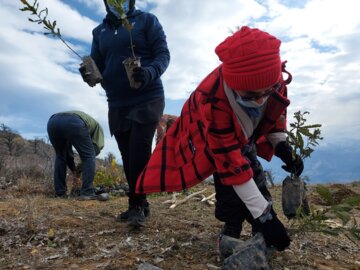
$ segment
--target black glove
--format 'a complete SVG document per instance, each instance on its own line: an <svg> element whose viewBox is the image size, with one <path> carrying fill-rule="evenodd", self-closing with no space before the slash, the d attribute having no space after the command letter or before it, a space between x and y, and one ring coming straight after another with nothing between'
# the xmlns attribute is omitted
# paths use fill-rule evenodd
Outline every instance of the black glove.
<svg viewBox="0 0 360 270"><path fill-rule="evenodd" d="M300 156L296 154L295 158L293 157L292 152L292 147L286 142L279 142L276 147L275 150L275 155L281 159L286 165L283 165L282 168L286 171L291 173L298 177L300 176L304 168L303 160Z"/></svg>
<svg viewBox="0 0 360 270"><path fill-rule="evenodd" d="M264 221L261 217L255 220L257 226L264 237L267 247L274 246L278 251L282 251L290 245L290 239L284 226L281 222L277 217L271 205L270 207L270 213L266 213L266 218Z"/></svg>
<svg viewBox="0 0 360 270"><path fill-rule="evenodd" d="M80 65L79 71L83 79L88 85L92 87L96 85L98 83L102 81L102 76L95 63L91 56L85 56L84 58L83 56L83 61Z"/></svg>
<svg viewBox="0 0 360 270"><path fill-rule="evenodd" d="M132 76L135 82L137 82L141 83L141 87L139 88L144 88L150 81L150 72L146 69L142 67L137 67L133 69L133 73Z"/></svg>

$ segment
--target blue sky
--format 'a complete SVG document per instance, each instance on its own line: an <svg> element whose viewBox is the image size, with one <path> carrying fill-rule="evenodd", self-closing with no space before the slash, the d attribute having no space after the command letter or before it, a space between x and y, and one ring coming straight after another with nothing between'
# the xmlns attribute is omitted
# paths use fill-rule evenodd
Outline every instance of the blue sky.
<svg viewBox="0 0 360 270"><path fill-rule="evenodd" d="M305 1L283 0L234 0L222 1L214 0L192 1L160 0L137 0L136 5L140 9L154 13L163 25L171 54L171 64L163 76L166 99L165 113L179 114L185 100L203 78L220 63L214 51L215 47L228 36L238 26L247 25L260 28L282 39L281 58L288 61L287 67L293 75L293 81L289 87L290 107L288 112L290 121L293 112L309 110L308 123L323 123L322 132L324 139L311 158L307 160L305 174L320 181L353 180L360 179L360 52L360 20L354 0L315 0ZM107 104L103 89L99 86L90 89L82 80L77 70L80 62L59 40L44 36L42 27L27 21L27 14L19 11L21 4L19 0L3 0L0 9L0 122L9 126L26 138L45 137L47 119L55 112L74 109L88 112L103 125L106 137L105 147L100 156L113 152L121 162L115 140L109 136L107 120ZM86 55L90 52L92 30L105 16L103 0L39 0L40 7L49 7L49 20L56 20L64 38L69 41L79 54ZM272 164L264 163L264 167L273 170L278 177L282 177L279 161L275 158Z"/></svg>

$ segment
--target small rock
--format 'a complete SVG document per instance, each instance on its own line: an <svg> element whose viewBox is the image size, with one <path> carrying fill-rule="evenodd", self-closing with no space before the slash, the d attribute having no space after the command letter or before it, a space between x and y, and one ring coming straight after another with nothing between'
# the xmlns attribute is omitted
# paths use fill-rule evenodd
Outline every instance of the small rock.
<svg viewBox="0 0 360 270"><path fill-rule="evenodd" d="M137 269L138 270L163 270L160 268L155 266L148 263L143 263L139 265Z"/></svg>
<svg viewBox="0 0 360 270"><path fill-rule="evenodd" d="M221 268L212 264L209 263L206 265L208 270L217 270L221 269Z"/></svg>
<svg viewBox="0 0 360 270"><path fill-rule="evenodd" d="M106 201L110 199L108 198L110 198L108 193L102 193L98 195L98 200L101 201Z"/></svg>
<svg viewBox="0 0 360 270"><path fill-rule="evenodd" d="M125 196L126 194L125 190L121 189L117 189L119 190L112 190L111 193L112 195L117 196Z"/></svg>
<svg viewBox="0 0 360 270"><path fill-rule="evenodd" d="M154 260L154 263L159 263L163 261L164 261L164 259L160 257L156 257Z"/></svg>

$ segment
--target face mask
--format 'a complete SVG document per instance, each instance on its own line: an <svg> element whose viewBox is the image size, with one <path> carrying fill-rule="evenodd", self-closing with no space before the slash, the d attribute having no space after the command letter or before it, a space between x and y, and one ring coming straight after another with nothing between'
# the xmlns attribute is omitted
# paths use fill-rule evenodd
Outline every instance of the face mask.
<svg viewBox="0 0 360 270"><path fill-rule="evenodd" d="M129 0L125 0L122 6L125 13L126 15L128 13L130 9L129 6Z"/></svg>
<svg viewBox="0 0 360 270"><path fill-rule="evenodd" d="M119 19L121 18L121 15L120 14L115 7L109 4L108 4L110 12L114 15ZM123 4L122 5L123 9L126 15L129 11L129 1L127 0L125 0Z"/></svg>
<svg viewBox="0 0 360 270"><path fill-rule="evenodd" d="M259 108L263 106L266 102L269 96L261 98L263 99L261 103L259 103L255 101L246 101L242 100L241 96L238 95L236 99L236 102L240 105L247 108Z"/></svg>

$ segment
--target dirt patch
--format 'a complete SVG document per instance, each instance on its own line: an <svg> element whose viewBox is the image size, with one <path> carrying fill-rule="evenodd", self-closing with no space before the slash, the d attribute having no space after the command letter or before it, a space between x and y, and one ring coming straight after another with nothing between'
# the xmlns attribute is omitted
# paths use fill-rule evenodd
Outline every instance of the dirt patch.
<svg viewBox="0 0 360 270"><path fill-rule="evenodd" d="M164 201L171 199L171 194L151 195L149 199L151 206L151 216L142 230L134 230L128 227L126 223L115 223L115 216L127 207L127 197L113 197L108 202L88 201L77 201L73 199L57 199L39 195L16 197L10 195L8 190L0 190L0 269L102 269L106 270L125 269L137 269L138 265L145 262L163 269L221 269L222 261L218 254L216 241L223 224L214 218L214 207L202 202L196 197L172 209ZM270 260L269 264L274 269L360 269L360 243L345 232L340 232L337 236L315 232L302 232L294 229L294 224L286 220L281 211L281 186L270 188L279 217L289 229L292 240L290 248L283 252L276 252ZM336 192L342 191L342 197L360 192L360 185L356 183L341 188L328 186ZM192 192L207 188L205 195L209 197L214 191L213 186L199 185ZM242 239L248 239L251 233L250 226L246 224L242 233ZM310 202L313 205L313 198L317 198L313 186L308 185ZM354 209L353 216L359 218L359 209Z"/></svg>
<svg viewBox="0 0 360 270"><path fill-rule="evenodd" d="M358 194L348 187L344 185L342 185L336 184L338 185L333 185L331 186L331 190L334 190L332 194L335 204L337 204L344 200L345 199L353 196L358 195Z"/></svg>
<svg viewBox="0 0 360 270"><path fill-rule="evenodd" d="M359 182L355 182L350 184L345 185L339 184L332 184L328 186L329 189L331 193L332 202L333 204L337 204L341 203L344 199L355 196L359 196ZM325 206L330 204L316 192L316 186L311 186L310 185L309 190L311 192L313 204L318 205L323 205Z"/></svg>

